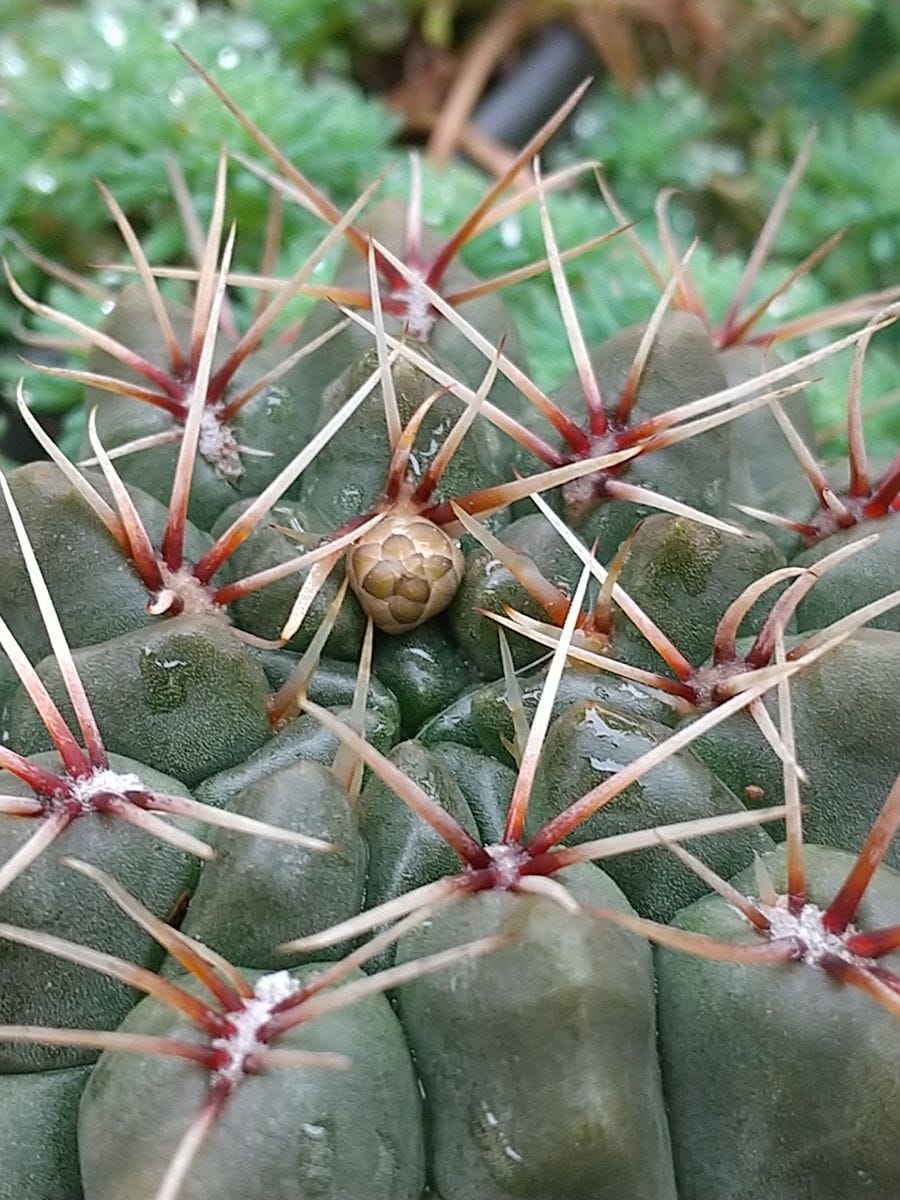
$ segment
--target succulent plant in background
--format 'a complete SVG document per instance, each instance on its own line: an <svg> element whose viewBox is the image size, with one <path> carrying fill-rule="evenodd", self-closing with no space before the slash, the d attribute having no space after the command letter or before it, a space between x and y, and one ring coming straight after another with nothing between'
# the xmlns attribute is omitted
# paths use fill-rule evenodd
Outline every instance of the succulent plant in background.
<svg viewBox="0 0 900 1200"><path fill-rule="evenodd" d="M136 270L95 324L10 278L14 296L46 330L55 323L90 347L88 362L35 374L84 390L86 462L70 461L20 400L22 418L49 456L3 475L0 529L0 764L8 780L0 792L0 1200L151 1200L382 1197L386 1200L720 1200L808 1200L867 1200L896 1193L900 886L897 845L900 706L899 586L890 574L895 466L867 472L861 432L863 362L897 316L884 297L841 298L841 337L824 325L812 350L777 363L759 355L730 377L722 353L753 321L710 322L660 207L661 257L612 229L617 218L580 198L592 260L561 250L553 182L536 164L520 196L500 198L506 178L466 201L449 234L431 236L413 168L408 206L368 210L381 179L342 212L238 101L230 107L275 165L248 175L305 204L330 228L304 254L275 253L278 220L249 217L248 243L269 247L255 274L234 264L246 220L230 200L222 154L210 203L198 203L195 265L157 263L114 190L102 192ZM511 218L537 230L533 269L545 266L570 379L544 385L493 282L460 274L454 254L477 231ZM815 463L810 416L819 367L843 349L854 352L845 394L851 457L842 467ZM651 262L642 314L601 340L575 304L590 262L611 292L622 262L637 275ZM773 538L737 523L751 509L785 514ZM733 298L736 313L772 240L770 223ZM331 282L313 272L342 237L351 255ZM795 499L811 478L820 507L842 534ZM292 305L303 288L315 305L298 329Z"/></svg>

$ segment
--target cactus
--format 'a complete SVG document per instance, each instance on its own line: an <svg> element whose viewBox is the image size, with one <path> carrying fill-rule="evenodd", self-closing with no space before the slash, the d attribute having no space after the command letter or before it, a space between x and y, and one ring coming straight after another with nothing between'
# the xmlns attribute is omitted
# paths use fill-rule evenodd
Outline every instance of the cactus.
<svg viewBox="0 0 900 1200"><path fill-rule="evenodd" d="M70 462L19 399L22 416L48 457L0 475L0 770L0 1196L44 1200L187 1200L191 1197L434 1200L758 1200L865 1200L896 1195L900 988L900 789L895 463L873 483L861 437L860 382L867 345L896 314L871 295L757 334L770 300L746 306L804 160L794 168L721 323L707 314L659 204L663 268L622 228L662 295L644 323L588 346L565 265L610 235L561 251L536 153L580 99L576 92L445 242L421 227L416 170L408 208L369 205L379 180L345 213L314 188L209 75L193 64L273 164L246 166L330 226L289 280L231 275L223 153L198 268L152 266L117 200L101 192L139 273L97 329L12 287L23 307L91 346L88 369L47 368L86 391L85 463ZM550 392L538 388L498 292L543 267L551 274L575 374ZM500 281L475 281L454 262L458 248L504 214L534 203L547 260ZM855 348L848 389L849 462L829 477L814 459L811 371L843 348ZM841 325L856 327L784 362L766 359L762 345ZM226 303L233 286L265 290L242 334ZM302 329L275 323L302 293L316 300ZM342 239L349 253L328 285L312 272ZM813 486L819 515L799 501L793 459ZM535 178L513 201L499 197L525 165ZM741 514L775 520L771 537L738 523Z"/></svg>

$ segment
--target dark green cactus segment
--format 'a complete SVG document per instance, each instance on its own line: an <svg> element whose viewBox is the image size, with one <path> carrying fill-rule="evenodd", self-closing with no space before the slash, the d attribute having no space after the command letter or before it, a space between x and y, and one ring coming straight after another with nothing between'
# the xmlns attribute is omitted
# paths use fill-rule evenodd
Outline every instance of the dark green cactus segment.
<svg viewBox="0 0 900 1200"><path fill-rule="evenodd" d="M305 693L315 703L328 708L348 707L352 704L356 684L357 666L343 661L324 658L319 661ZM397 740L400 728L400 707L394 694L374 673L369 680L366 698L366 709L377 716L377 727L393 731L392 743ZM299 656L288 651L251 650L252 654L262 667L272 689L277 690L286 682L299 662Z"/></svg>
<svg viewBox="0 0 900 1200"><path fill-rule="evenodd" d="M482 843L486 845L498 843L502 838L516 777L514 771L487 754L457 743L437 743L430 747L432 753L443 765L462 792L475 819Z"/></svg>
<svg viewBox="0 0 900 1200"><path fill-rule="evenodd" d="M266 716L268 690L264 673L222 621L206 616L180 616L97 645L75 651L73 656L107 748L114 753L137 757L192 787L213 774L242 761L268 738L270 732ZM8 712L9 744L27 755L49 747L49 736L21 687L11 698ZM39 673L67 720L76 728L56 660L47 658L38 666Z"/></svg>
<svg viewBox="0 0 900 1200"><path fill-rule="evenodd" d="M405 333L417 351L430 352L457 377L474 389L484 374L487 364L480 352L444 318L435 312L432 326L417 335L400 316L385 311L384 317L387 334L398 337ZM319 397L347 365L371 349L372 335L356 324L351 324L304 363L304 384ZM486 295L467 302L461 314L496 347L505 338L504 353L515 362L524 364L525 358L510 314L497 296ZM406 221L405 209L397 199L387 198L369 212L362 227L401 257ZM335 284L370 293L368 266L354 250L347 250L335 274ZM333 304L322 302L313 307L304 322L300 342L307 344L340 321L340 314ZM521 395L501 375L492 390L491 402L518 416L528 407ZM457 261L452 261L445 273L440 291L447 296L475 285L480 281ZM439 251L443 243L429 230L423 228L419 254L432 259ZM382 297L387 297L387 290L382 283Z"/></svg>
<svg viewBox="0 0 900 1200"><path fill-rule="evenodd" d="M233 553L230 560L233 573L239 579L274 567L300 556L330 530L319 519L311 520L298 502L284 501L272 509L269 515ZM271 640L278 639L309 571L301 570L231 602L229 610L236 626L260 637ZM348 591L325 647L331 657L352 661L358 658L365 628L365 618L354 595ZM307 647L343 581L344 563L338 563L315 598L299 630L287 644L292 649L302 651ZM227 509L213 527L214 535L224 532L248 505L250 501L240 501ZM308 542L291 538L277 527L289 528L297 534L311 533L314 537Z"/></svg>
<svg viewBox="0 0 900 1200"><path fill-rule="evenodd" d="M810 779L800 792L805 806L804 829L811 840L851 851L861 846L900 768L900 745L896 734L900 724L900 633L863 629L792 678L791 691L797 758ZM748 714L742 713L698 738L692 749L742 801L767 806L783 803L782 766ZM900 866L900 846L894 841L885 860L893 866ZM782 836L779 825L766 828L776 839ZM767 698L766 705L775 716L775 704Z"/></svg>
<svg viewBox="0 0 900 1200"><path fill-rule="evenodd" d="M77 1116L79 1099L88 1077L89 1068L81 1067L63 1070L0 1076L0 1200L83 1200L77 1154Z"/></svg>
<svg viewBox="0 0 900 1200"><path fill-rule="evenodd" d="M644 521L636 534L619 578L620 585L645 610L691 663L698 666L709 656L716 627L729 604L748 586L772 570L784 565L785 559L765 533L741 538L671 514L657 514ZM615 658L652 670L664 670L665 663L621 612L615 614L614 640ZM757 633L771 604L758 603L740 627L743 634Z"/></svg>
<svg viewBox="0 0 900 1200"><path fill-rule="evenodd" d="M183 932L207 944L233 962L242 962L255 969L276 970L297 962L273 952L277 943L317 931L355 914L362 907L367 856L350 797L327 768L313 762L299 762L276 771L245 789L228 805L230 811L333 843L334 852L322 853L219 830L210 839L218 856L205 864L182 927Z"/></svg>
<svg viewBox="0 0 900 1200"><path fill-rule="evenodd" d="M900 1195L895 1113L900 1109L900 1028L895 1017L857 989L839 984L819 968L801 962L770 966L714 961L661 949L658 954L660 1046L680 1197L684 1200L802 1200L863 1200ZM747 921L719 896L708 896L678 914L675 926L741 945L760 940ZM826 907L852 867L852 856L816 846L804 848L810 902ZM900 876L882 867L870 885L854 924L864 929L895 924L900 906ZM784 886L785 855L781 849L763 861L779 891ZM733 882L745 895L756 895L753 871L746 871ZM900 959L896 953L879 961L896 972Z"/></svg>
<svg viewBox="0 0 900 1200"><path fill-rule="evenodd" d="M675 724L676 710L666 697L647 688L592 669L570 668L565 671L559 686L552 711L554 720L573 703L595 701L640 720L644 719L663 724ZM514 727L504 681L487 684L474 694L472 701L472 720L481 748L494 757L511 764L513 760L506 746L514 740ZM531 723L545 684L546 669L542 667L519 677L523 707L527 722Z"/></svg>
<svg viewBox="0 0 900 1200"><path fill-rule="evenodd" d="M461 900L400 941L398 962L488 935L508 936L511 940L493 953L404 986L399 993L400 1014L425 1087L432 1152L432 1180L443 1200L506 1200L513 1195L548 1200L676 1200L669 1142L655 1042L654 983L650 951L644 943L592 918L567 912L552 900L491 890ZM561 871L556 877L582 901L632 911L616 885L591 865Z"/></svg>
<svg viewBox="0 0 900 1200"><path fill-rule="evenodd" d="M629 425L657 416L678 406L725 389L727 383L710 336L696 316L674 312L663 319L643 373ZM712 513L722 510L727 498L729 433L722 426L671 447L639 457L623 469L622 478ZM589 477L565 486L563 495L569 523L582 527L582 536L588 541L600 536L598 551L602 561L610 557L638 520L654 511L645 506L616 500L597 505L593 482ZM616 405L644 332L644 326L636 326L613 336L590 354L601 393L611 407ZM560 386L553 398L576 419L585 420L585 403L579 382L574 379Z"/></svg>
<svg viewBox="0 0 900 1200"><path fill-rule="evenodd" d="M300 363L252 397L229 423L221 423L212 406L207 406L191 488L189 518L201 528L210 529L223 510L240 498L258 495L307 443L313 428L314 414ZM182 428L168 413L148 403L87 388L85 400L88 410L96 406L98 435L108 450L140 438ZM169 370L160 334L142 287L127 287L101 328L160 368ZM178 441L122 457L116 464L124 480L137 484L164 503L168 502L179 449ZM224 404L282 361L287 353L274 347L257 351L236 373L223 398ZM93 348L89 357L90 370L146 385L146 380L102 351ZM176 336L183 347L189 343L192 315L185 306L168 301L167 306ZM221 342L215 358L218 366L225 358L229 348ZM87 442L83 452L91 454Z"/></svg>
<svg viewBox="0 0 900 1200"><path fill-rule="evenodd" d="M55 465L48 462L34 462L16 469L9 474L9 486L24 518L31 540L69 642L77 647L99 643L152 622L145 608L152 596L98 517ZM35 619L34 596L6 507L0 504L0 578L3 582L0 611L30 659L36 662L50 653L50 644L42 623ZM165 522L165 509L154 499L134 487L130 494L151 537L160 538ZM186 532L186 553L198 557L211 544L207 537L189 525ZM102 477L94 472L84 472L91 483L107 500L112 499Z"/></svg>
<svg viewBox="0 0 900 1200"><path fill-rule="evenodd" d="M502 613L506 604L536 619L547 620L547 614L505 567L487 550L480 546L468 555L463 581L449 611L449 620L458 643L464 653L485 678L496 679L502 671L496 624L484 619L476 609ZM517 519L499 534L500 541L514 550L527 555L534 561L544 579L569 596L573 592L582 568L576 556L542 514L533 513ZM545 650L531 641L515 634L507 634L516 667L524 666L543 656Z"/></svg>
<svg viewBox="0 0 900 1200"><path fill-rule="evenodd" d="M564 710L549 731L536 776L528 813L527 830L534 832L578 798L669 737L672 731L652 722L638 719L596 701L582 701ZM636 830L740 811L739 800L687 749L669 757L585 822L569 839L572 844ZM706 885L669 852L662 848L611 859L604 867L641 915L664 922L707 890ZM706 838L696 844L697 850L719 874L730 875L750 863L754 854L773 850L773 842L757 827Z"/></svg>
<svg viewBox="0 0 900 1200"><path fill-rule="evenodd" d="M225 807L242 791L273 773L300 761L331 765L339 748L339 741L313 717L302 713L256 751L236 766L216 774L204 781L197 790L198 798L217 807ZM370 709L365 716L365 739L385 754L397 740L397 725L387 724L378 712ZM334 711L340 720L348 723L353 718L350 710L337 707Z"/></svg>
<svg viewBox="0 0 900 1200"><path fill-rule="evenodd" d="M415 1076L399 1022L385 997L377 996L299 1026L277 1040L278 1048L343 1053L353 1061L349 1070L289 1068L242 1076L200 1149L181 1190L178 1200L240 1200L261 1195L270 1200L296 1200L299 1196L335 1200L365 1195L373 1200L419 1200L424 1187L424 1156L419 1096ZM154 1195L182 1137L207 1099L210 1073L182 1059L106 1054L96 1066L82 1100L79 1118L79 1143L85 1200L133 1200ZM195 1030L154 1000L146 999L127 1017L123 1031L196 1040ZM322 968L307 967L291 973L302 982L311 980Z"/></svg>
<svg viewBox="0 0 900 1200"><path fill-rule="evenodd" d="M802 601L797 610L797 625L800 630L820 629L857 609L900 589L900 513L895 512L878 521L865 521L831 535L794 558L794 564L800 566L812 565L828 554L874 533L879 534L879 542L861 552L858 563L852 557L831 569ZM900 631L900 608L895 608L874 618L869 624L876 629Z"/></svg>
<svg viewBox="0 0 900 1200"><path fill-rule="evenodd" d="M401 732L404 737L411 737L425 721L450 704L473 681L473 673L455 645L444 620L436 618L407 633L377 639L373 662L374 671L398 699L402 714Z"/></svg>
<svg viewBox="0 0 900 1200"><path fill-rule="evenodd" d="M369 846L370 858L366 906L371 908L417 887L458 871L461 864L456 855L431 827L401 802L385 784L373 776L364 786L360 799L360 828ZM389 755L389 759L472 834L477 836L477 824L461 790L438 758L415 740L398 744Z"/></svg>
<svg viewBox="0 0 900 1200"><path fill-rule="evenodd" d="M422 745L429 746L443 742L451 742L477 749L481 748L479 738L473 719L472 709L474 699L481 690L481 686L477 685L467 689L451 703L448 707L431 718L418 730L417 739Z"/></svg>
<svg viewBox="0 0 900 1200"><path fill-rule="evenodd" d="M48 933L91 946L155 970L163 956L155 941L105 898L98 895L96 886L75 871L60 867L59 858L68 855L106 868L135 896L163 920L193 885L200 865L194 857L115 816L88 813L71 821L46 852L0 896L0 921ZM135 1002L135 992L127 986L87 968L8 940L0 940L0 1024L115 1028ZM0 1072L25 1072L72 1066L92 1060L97 1055L90 1050L0 1042ZM153 791L182 797L189 794L179 782L130 760L110 754L110 769L119 776L137 778ZM0 815L0 862L6 862L36 831L38 819ZM30 789L11 775L4 779L4 791L12 795L31 795ZM36 754L33 761L57 772L61 765L56 754ZM193 820L181 826L194 834L202 832Z"/></svg>
<svg viewBox="0 0 900 1200"><path fill-rule="evenodd" d="M345 425L326 445L301 478L300 497L310 517L318 516L327 531L374 508L384 491L391 456L381 387L377 385L351 422ZM499 434L482 419L466 435L447 468L436 491L436 499L461 496L477 488L498 483L497 475L509 455ZM434 458L464 408L463 402L445 394L434 401L420 428L410 462L412 476L419 477ZM399 359L392 368L399 416L404 426L435 391L437 386L418 369ZM324 394L320 423L324 424L378 368L377 352L370 350L348 366Z"/></svg>
<svg viewBox="0 0 900 1200"><path fill-rule="evenodd" d="M759 506L760 499L797 470L797 460L770 409L764 406L739 417L727 426L730 444L730 497L733 502ZM750 345L735 345L719 352L719 361L729 386L735 386L763 375L782 364L781 358L769 348ZM781 401L785 412L807 446L814 451L817 441L810 403L805 392L800 392ZM792 382L785 379L779 386Z"/></svg>

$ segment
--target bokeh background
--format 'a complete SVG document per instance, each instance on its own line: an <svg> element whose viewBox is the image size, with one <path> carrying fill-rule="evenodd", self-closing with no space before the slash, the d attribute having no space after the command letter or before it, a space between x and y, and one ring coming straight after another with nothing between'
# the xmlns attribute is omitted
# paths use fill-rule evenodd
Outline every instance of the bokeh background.
<svg viewBox="0 0 900 1200"><path fill-rule="evenodd" d="M39 5L30 0L0 0L0 228L4 255L32 294L92 322L112 304L125 252L94 183L103 179L134 222L153 263L189 262L185 233L172 197L173 171L182 173L201 221L208 211L219 146L253 156L253 144L173 49L176 41L207 66L295 163L342 206L388 165L385 191L408 192L410 150L423 158L425 220L448 233L508 159L586 74L596 79L586 99L543 155L545 170L595 159L648 247L655 247L654 203L662 188L677 188L669 209L679 246L701 237L692 267L711 312L723 313L755 237L803 141L815 130L815 146L758 287L760 295L834 232L847 230L840 246L778 299L771 315L779 319L900 282L900 5L887 0L505 0L234 0L229 4L174 0L97 0ZM41 343L49 331L0 293L0 456L33 455L10 408L16 381L25 373L28 399L65 446L76 445L83 414L77 387L28 372L20 356L64 363L68 352ZM592 341L649 315L659 291L622 238L572 263L569 273L585 332ZM549 279L542 277L507 293L539 384L551 387L572 369ZM900 341L890 330L869 351L864 392L870 446L882 456L900 445ZM491 276L541 257L543 246L536 214L526 210L467 245L463 259L478 275ZM271 195L267 185L235 161L230 170L229 213L239 226L237 267L255 270L262 254ZM588 169L550 203L560 245L573 245L615 225ZM321 225L300 207L285 203L276 269L287 275L321 235ZM839 449L847 364L829 370L814 393L824 451ZM49 273L41 255L75 274Z"/></svg>

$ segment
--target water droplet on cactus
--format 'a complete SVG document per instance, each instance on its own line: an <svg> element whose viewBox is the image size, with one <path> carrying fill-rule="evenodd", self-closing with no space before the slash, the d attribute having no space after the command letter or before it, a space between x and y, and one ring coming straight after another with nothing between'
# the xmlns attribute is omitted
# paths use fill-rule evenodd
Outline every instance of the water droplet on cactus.
<svg viewBox="0 0 900 1200"><path fill-rule="evenodd" d="M171 41L180 37L182 33L196 22L198 15L198 7L194 0L167 0L161 6L160 15L161 19L160 32L165 39Z"/></svg>
<svg viewBox="0 0 900 1200"><path fill-rule="evenodd" d="M499 229L499 234L501 242L506 249L516 249L521 243L523 235L521 222L517 216L511 216L500 222Z"/></svg>
<svg viewBox="0 0 900 1200"><path fill-rule="evenodd" d="M94 10L93 23L100 36L107 45L114 49L121 49L129 38L125 24L113 7L99 6Z"/></svg>
<svg viewBox="0 0 900 1200"><path fill-rule="evenodd" d="M65 86L78 96L93 91L107 91L111 85L111 77L107 72L99 70L83 60L75 59L67 62L63 65L61 73Z"/></svg>
<svg viewBox="0 0 900 1200"><path fill-rule="evenodd" d="M6 36L0 39L0 75L7 78L21 78L27 72L27 64L13 38Z"/></svg>
<svg viewBox="0 0 900 1200"><path fill-rule="evenodd" d="M23 172L22 179L26 186L31 190L43 195L53 194L58 189L59 181L46 167L39 163L33 163Z"/></svg>
<svg viewBox="0 0 900 1200"><path fill-rule="evenodd" d="M226 46L221 49L217 56L217 64L224 70L231 70L238 66L241 60L240 54L234 47Z"/></svg>

